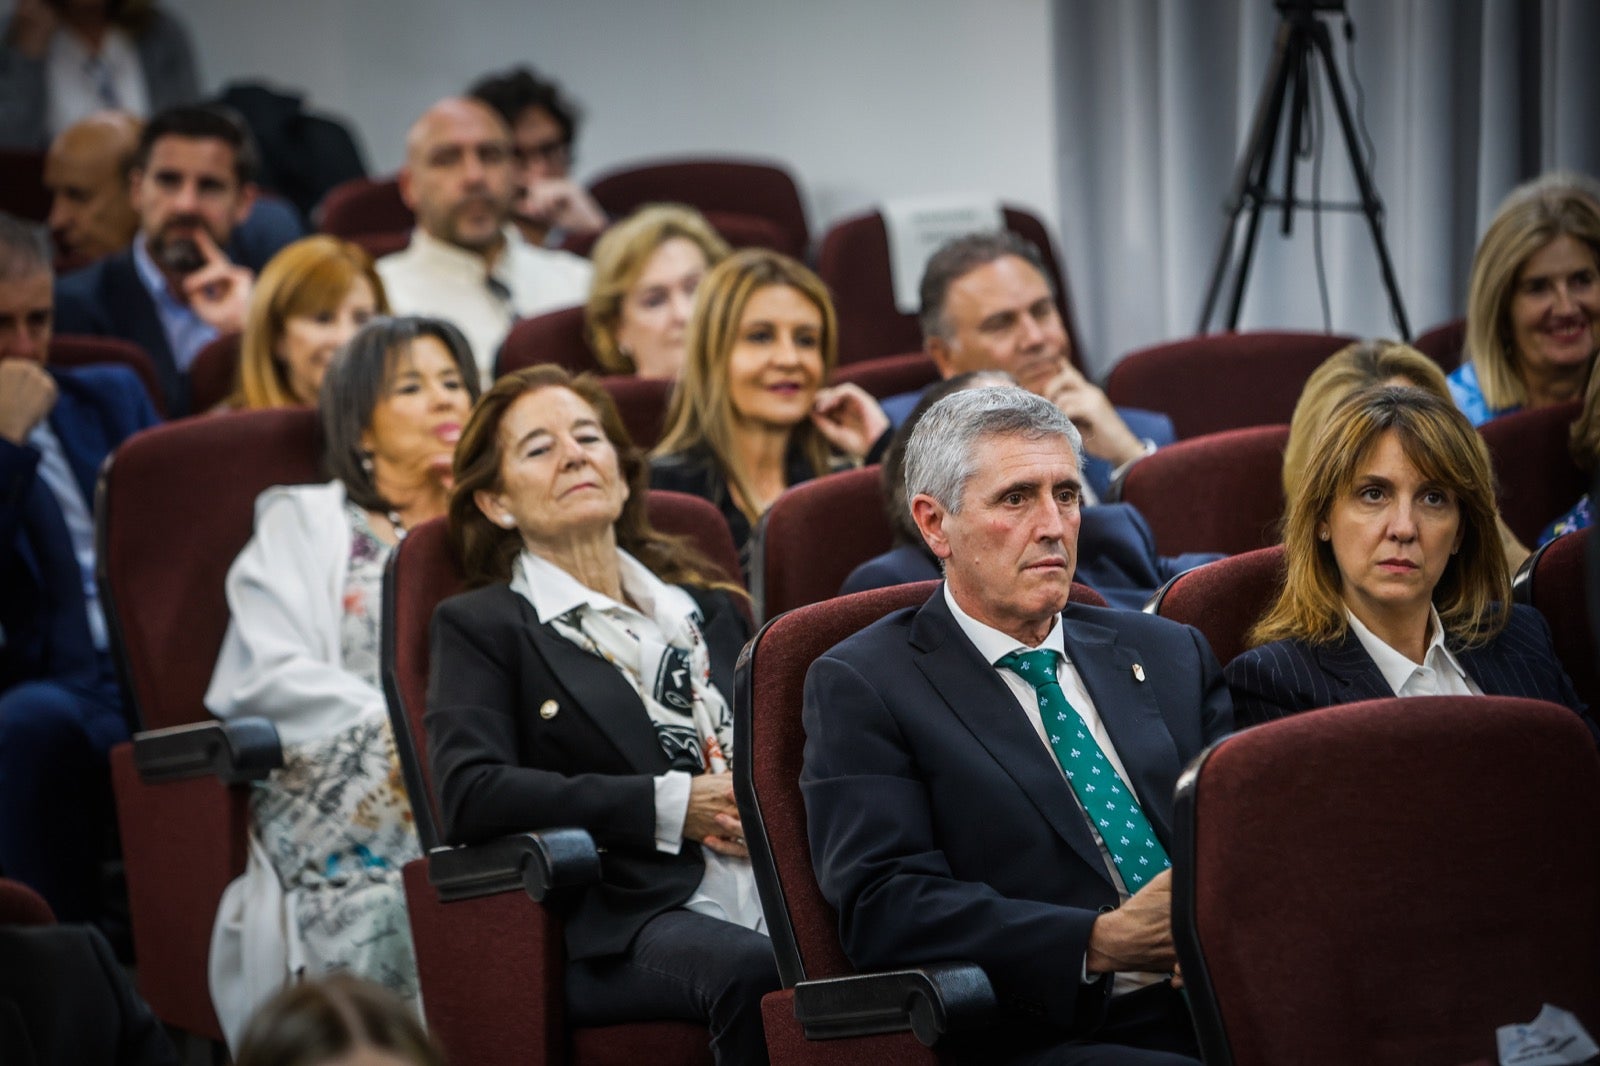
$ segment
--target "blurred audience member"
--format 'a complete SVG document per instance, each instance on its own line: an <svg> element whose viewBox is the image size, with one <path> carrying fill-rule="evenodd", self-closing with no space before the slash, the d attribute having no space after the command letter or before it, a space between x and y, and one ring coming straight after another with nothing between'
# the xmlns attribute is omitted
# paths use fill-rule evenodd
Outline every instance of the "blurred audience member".
<svg viewBox="0 0 1600 1066"><path fill-rule="evenodd" d="M242 125L221 110L187 106L160 113L144 129L130 183L141 226L130 250L108 257L61 279L56 288L56 327L64 333L116 336L139 344L155 361L171 415L189 413L187 371L199 350L221 333L241 330L254 279L252 271L231 261L222 249L249 212L256 196L254 147Z"/></svg>
<svg viewBox="0 0 1600 1066"><path fill-rule="evenodd" d="M1172 576L1220 557L1213 553L1190 553L1175 557L1159 556L1149 524L1135 508L1122 502L1079 507L1078 559L1074 578L1098 591L1111 606L1136 610ZM1003 371L979 371L955 375L927 389L904 423L897 429L882 462L881 472L887 516L895 537L894 548L858 566L843 582L842 594L941 577L940 565L915 524L905 490L905 449L912 433L924 414L944 396L970 388L1016 384Z"/></svg>
<svg viewBox="0 0 1600 1066"><path fill-rule="evenodd" d="M1277 599L1250 634L1251 647L1225 668L1240 727L1330 705L1395 696L1492 694L1548 700L1583 713L1582 705L1554 652L1548 625L1533 607L1511 604L1509 574L1499 540L1488 447L1450 401L1421 389L1380 385L1346 397L1327 419L1290 501L1284 539L1286 575Z"/></svg>
<svg viewBox="0 0 1600 1066"><path fill-rule="evenodd" d="M870 461L889 441L889 422L875 400L855 384L822 385L837 363L837 322L827 288L807 267L779 253L754 248L733 254L705 276L689 329L689 357L670 403L664 437L652 454L651 487L697 494L716 504L728 521L748 574L748 540L754 524L785 488L833 470L841 462Z"/></svg>
<svg viewBox="0 0 1600 1066"><path fill-rule="evenodd" d="M407 249L379 260L378 268L393 306L400 313L436 315L453 322L468 337L484 384L490 382L499 346L516 318L583 302L592 276L589 262L574 255L533 246L508 222L514 190L510 134L494 110L474 98L448 98L430 107L408 132L406 162L399 174L401 196L416 214L417 228Z"/></svg>
<svg viewBox="0 0 1600 1066"><path fill-rule="evenodd" d="M241 339L238 387L226 402L229 407L248 409L287 406L316 406L323 377L336 352L375 315L389 312L384 290L370 257L362 248L329 235L316 235L291 244L270 261L256 282Z"/></svg>
<svg viewBox="0 0 1600 1066"><path fill-rule="evenodd" d="M1600 463L1600 374L1592 374L1585 393L1583 407L1570 428L1570 448L1573 459L1579 468L1591 474ZM1541 545L1563 534L1586 528L1592 524L1592 500L1589 493L1584 493L1568 512L1553 522L1540 536Z"/></svg>
<svg viewBox="0 0 1600 1066"><path fill-rule="evenodd" d="M1581 397L1600 344L1600 208L1591 179L1559 173L1524 184L1507 197L1478 245L1469 282L1465 361L1449 377L1454 400L1475 426L1523 407L1537 408Z"/></svg>
<svg viewBox="0 0 1600 1066"><path fill-rule="evenodd" d="M597 361L607 373L675 379L682 371L687 349L687 331L697 288L706 272L729 254L728 245L698 212L682 205L649 205L609 228L593 248L594 275L585 309L586 331Z"/></svg>
<svg viewBox="0 0 1600 1066"><path fill-rule="evenodd" d="M129 195L129 178L136 159L142 123L128 112L103 110L78 121L58 135L47 154L43 178L51 197L49 225L59 267L73 269L129 248L140 222Z"/></svg>
<svg viewBox="0 0 1600 1066"><path fill-rule="evenodd" d="M304 981L285 988L262 1007L246 1028L234 1066L444 1066L446 1059L425 1033L419 1021L395 995L382 986L347 973L338 973L321 980Z"/></svg>
<svg viewBox="0 0 1600 1066"><path fill-rule="evenodd" d="M257 501L255 533L230 570L226 587L231 620L205 700L217 717L265 716L277 726L285 764L254 789L248 867L222 896L211 946L210 975L213 1002L233 1047L249 1013L300 966L314 976L344 968L379 981L414 1003L418 981L399 875L404 863L420 854L379 679L382 572L391 549L408 528L444 513L452 452L478 388L470 354L457 329L435 319L374 319L341 350L326 373L319 404L331 483L270 488Z"/></svg>
<svg viewBox="0 0 1600 1066"><path fill-rule="evenodd" d="M605 228L607 216L581 185L569 178L580 113L555 82L544 80L526 66L483 77L468 90L468 95L487 104L500 114L510 131L516 168L516 196L511 217L526 240L533 245L556 245L564 234L590 234Z"/></svg>
<svg viewBox="0 0 1600 1066"><path fill-rule="evenodd" d="M112 821L106 753L127 735L126 719L96 584L92 503L98 471L109 453L128 436L157 422L147 394L136 376L125 367L50 368L46 363L51 333L51 270L40 233L7 215L0 215L0 834L0 870L37 890L64 921L90 921L100 916L98 863Z"/></svg>
<svg viewBox="0 0 1600 1066"><path fill-rule="evenodd" d="M103 109L120 109L141 118L175 105L192 103L199 98L199 83L191 42L183 24L149 0L16 0L0 52L0 146L39 148L80 119Z"/></svg>
<svg viewBox="0 0 1600 1066"><path fill-rule="evenodd" d="M926 351L944 377L978 370L999 370L1010 374L1019 385L1054 402L1079 428L1085 448L1083 476L1088 489L1086 503L1110 497L1134 462L1176 438L1170 420L1157 412L1114 408L1103 391L1087 380L1070 362L1070 341L1058 307L1058 296L1037 248L1016 234L1002 230L965 235L947 242L930 257L921 282L919 317ZM885 411L898 426L916 403L919 393L908 393L885 400Z"/></svg>

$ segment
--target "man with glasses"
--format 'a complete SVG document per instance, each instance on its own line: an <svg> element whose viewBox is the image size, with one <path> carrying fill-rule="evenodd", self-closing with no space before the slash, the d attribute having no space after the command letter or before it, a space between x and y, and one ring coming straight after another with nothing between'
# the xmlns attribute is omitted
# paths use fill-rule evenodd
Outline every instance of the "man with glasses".
<svg viewBox="0 0 1600 1066"><path fill-rule="evenodd" d="M592 272L589 262L569 253L538 247L529 243L510 221L515 185L511 139L507 126L491 108L474 98L447 98L427 109L407 134L406 162L398 175L401 197L416 214L417 224L409 247L377 263L391 306L397 313L433 315L448 319L463 331L471 345L485 385L491 382L497 350L515 319L583 302Z"/></svg>
<svg viewBox="0 0 1600 1066"><path fill-rule="evenodd" d="M510 128L516 165L516 196L512 219L529 243L550 246L557 244L566 234L595 234L607 225L607 217L583 187L569 177L579 112L554 82L544 80L526 66L486 76L470 88L468 94L495 109Z"/></svg>

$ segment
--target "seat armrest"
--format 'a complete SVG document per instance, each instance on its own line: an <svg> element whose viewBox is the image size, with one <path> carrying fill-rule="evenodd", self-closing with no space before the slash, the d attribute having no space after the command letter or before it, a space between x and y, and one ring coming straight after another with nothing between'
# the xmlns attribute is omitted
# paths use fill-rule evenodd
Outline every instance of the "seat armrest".
<svg viewBox="0 0 1600 1066"><path fill-rule="evenodd" d="M284 763L276 727L265 717L245 717L226 721L210 721L143 732L132 737L134 766L145 783L158 783L202 776L216 776L229 786L262 779Z"/></svg>
<svg viewBox="0 0 1600 1066"><path fill-rule="evenodd" d="M599 853L590 834L584 829L564 828L506 836L480 844L436 848L427 853L429 880L444 901L472 898L522 888L533 900L542 902L552 891L588 885L599 881Z"/></svg>
<svg viewBox="0 0 1600 1066"><path fill-rule="evenodd" d="M806 1037L817 1040L853 1037L910 1030L922 1044L931 1047L944 1034L979 1029L991 1023L997 1006L995 994L986 973L978 966L970 963L942 963L901 970L798 982L794 988L794 1011Z"/></svg>

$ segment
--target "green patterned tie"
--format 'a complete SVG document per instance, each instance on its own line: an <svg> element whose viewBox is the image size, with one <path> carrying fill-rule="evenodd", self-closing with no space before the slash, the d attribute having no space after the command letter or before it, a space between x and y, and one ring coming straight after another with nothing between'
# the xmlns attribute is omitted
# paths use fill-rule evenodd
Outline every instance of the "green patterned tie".
<svg viewBox="0 0 1600 1066"><path fill-rule="evenodd" d="M996 664L1011 670L1036 689L1041 716L1052 750L1086 813L1093 821L1130 894L1135 893L1171 863L1152 830L1136 796L1123 783L1074 708L1070 705L1056 677L1054 650L1044 649L1009 653Z"/></svg>

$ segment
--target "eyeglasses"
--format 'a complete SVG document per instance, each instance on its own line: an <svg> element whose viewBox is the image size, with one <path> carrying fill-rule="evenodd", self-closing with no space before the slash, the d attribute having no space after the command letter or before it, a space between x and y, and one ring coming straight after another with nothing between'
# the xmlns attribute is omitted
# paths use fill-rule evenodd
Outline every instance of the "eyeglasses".
<svg viewBox="0 0 1600 1066"><path fill-rule="evenodd" d="M571 147L568 142L556 140L532 145L515 145L514 155L518 164L523 165L538 162L554 168L565 167L571 160Z"/></svg>

